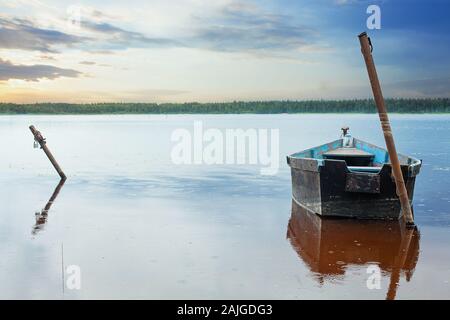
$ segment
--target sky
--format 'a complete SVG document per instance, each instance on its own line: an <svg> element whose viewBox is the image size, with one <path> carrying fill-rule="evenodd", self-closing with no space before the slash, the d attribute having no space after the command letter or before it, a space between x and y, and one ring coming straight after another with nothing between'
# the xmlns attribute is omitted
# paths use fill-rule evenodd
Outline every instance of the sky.
<svg viewBox="0 0 450 320"><path fill-rule="evenodd" d="M203 102L272 100L339 99L370 98L371 92L357 36L362 31L368 31L374 46L374 56L385 97L450 97L450 1L442 0L277 0L164 0L92 1L0 0L0 102L30 103L45 102L93 103L98 102ZM368 6L375 4L381 8L381 30L367 30Z"/></svg>

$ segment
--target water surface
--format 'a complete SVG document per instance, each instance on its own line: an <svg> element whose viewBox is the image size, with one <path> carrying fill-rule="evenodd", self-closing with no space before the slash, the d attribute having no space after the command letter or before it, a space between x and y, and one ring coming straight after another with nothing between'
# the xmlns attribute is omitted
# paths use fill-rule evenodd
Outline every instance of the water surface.
<svg viewBox="0 0 450 320"><path fill-rule="evenodd" d="M348 221L323 222L292 209L290 171L285 162L285 155L336 139L341 125L348 125L355 137L380 145L385 145L376 115L214 115L126 116L0 116L0 134L6 147L0 151L0 255L0 298L36 299L41 298L68 299L115 298L136 299L291 299L366 298L371 299L450 298L450 115L392 115L392 120L398 151L423 159L422 171L417 178L414 203L417 231L407 232L397 224L364 223ZM262 176L258 165L174 165L170 159L172 131L181 127L192 130L194 122L202 120L205 128L272 128L280 131L280 169L275 176ZM68 180L52 198L60 180L41 150L32 148L33 140L27 127L32 123L47 137L49 146L67 174ZM81 290L70 290L62 284L67 277L62 271L70 265L80 266L82 274ZM369 290L366 285L368 277L367 266L378 265L382 273L381 288Z"/></svg>

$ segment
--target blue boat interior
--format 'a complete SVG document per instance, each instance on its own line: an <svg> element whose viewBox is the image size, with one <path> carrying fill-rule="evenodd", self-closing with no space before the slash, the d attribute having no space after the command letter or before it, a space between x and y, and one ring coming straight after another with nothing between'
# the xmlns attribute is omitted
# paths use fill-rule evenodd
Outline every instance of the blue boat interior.
<svg viewBox="0 0 450 320"><path fill-rule="evenodd" d="M381 169L383 165L390 162L389 155L387 150L355 138L351 138L351 141L345 141L341 139L309 149L293 154L289 157L294 158L316 159L319 165L323 165L325 160L342 160L346 161L349 171L373 173L378 173ZM399 154L399 158L401 165L408 165L421 164L420 160Z"/></svg>

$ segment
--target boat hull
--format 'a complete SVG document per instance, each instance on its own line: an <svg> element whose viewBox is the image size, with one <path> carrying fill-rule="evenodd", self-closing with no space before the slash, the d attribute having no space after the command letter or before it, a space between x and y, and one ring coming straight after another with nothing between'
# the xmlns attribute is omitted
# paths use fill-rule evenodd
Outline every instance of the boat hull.
<svg viewBox="0 0 450 320"><path fill-rule="evenodd" d="M292 196L296 203L312 212L325 217L343 217L363 219L379 219L398 220L402 215L400 202L396 192L395 182L392 176L391 163L385 163L375 172L357 172L348 167L345 160L321 160L294 156L288 156L288 163L291 167L292 189ZM415 182L415 178L420 170L421 161L402 156L403 163L401 167L409 198L412 203Z"/></svg>

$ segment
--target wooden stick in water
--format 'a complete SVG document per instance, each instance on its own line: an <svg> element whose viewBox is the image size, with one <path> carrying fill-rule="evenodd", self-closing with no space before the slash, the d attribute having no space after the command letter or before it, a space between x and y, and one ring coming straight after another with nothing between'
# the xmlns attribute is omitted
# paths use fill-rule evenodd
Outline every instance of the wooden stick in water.
<svg viewBox="0 0 450 320"><path fill-rule="evenodd" d="M389 155L398 195L400 200L403 216L409 226L414 225L414 222L410 203L400 165L388 116L377 73L372 55L372 45L369 38L365 32L362 32L359 36L362 54L363 54L370 81L382 128L387 148Z"/></svg>
<svg viewBox="0 0 450 320"><path fill-rule="evenodd" d="M45 138L42 135L32 124L29 128L34 136L35 139L39 144L58 173L62 180L66 180L66 176L59 165L47 146Z"/></svg>

